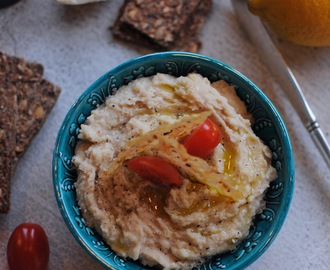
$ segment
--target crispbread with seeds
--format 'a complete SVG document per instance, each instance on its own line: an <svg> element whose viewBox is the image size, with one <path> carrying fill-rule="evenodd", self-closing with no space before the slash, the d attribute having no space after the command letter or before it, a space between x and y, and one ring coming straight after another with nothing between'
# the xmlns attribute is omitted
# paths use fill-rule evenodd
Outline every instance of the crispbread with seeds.
<svg viewBox="0 0 330 270"><path fill-rule="evenodd" d="M17 131L15 152L19 158L24 153L30 142L42 126L47 117L55 104L60 93L60 88L44 79L40 79L38 80L19 80L16 82L17 92L17 98L18 116L16 124Z"/></svg>
<svg viewBox="0 0 330 270"><path fill-rule="evenodd" d="M9 208L10 184L10 179L13 173L14 166L16 163L15 147L16 143L16 119L17 111L16 92L16 88L8 86L6 81L2 78L0 78L0 97L1 95L0 104L0 213L4 213L8 212Z"/></svg>
<svg viewBox="0 0 330 270"><path fill-rule="evenodd" d="M181 30L177 39L173 47L167 48L170 50L174 50L178 49L182 51L197 52L200 48L202 44L198 36L199 31L204 24L207 15L212 5L212 0L202 0L199 4L195 11L194 17L193 15Z"/></svg>
<svg viewBox="0 0 330 270"><path fill-rule="evenodd" d="M126 0L121 9L118 17L112 29L114 36L155 49L170 50L183 50L195 52L200 48L200 42L198 36L198 32L203 25L206 16L212 4L212 0L163 0L159 1L145 0Z"/></svg>
<svg viewBox="0 0 330 270"><path fill-rule="evenodd" d="M39 130L53 107L60 93L60 88L49 82L43 79L43 66L35 62L28 62L23 59L6 55L0 52L0 93L1 97L0 104L0 175L0 213L8 213L10 204L10 180L19 157L22 155L35 135Z"/></svg>

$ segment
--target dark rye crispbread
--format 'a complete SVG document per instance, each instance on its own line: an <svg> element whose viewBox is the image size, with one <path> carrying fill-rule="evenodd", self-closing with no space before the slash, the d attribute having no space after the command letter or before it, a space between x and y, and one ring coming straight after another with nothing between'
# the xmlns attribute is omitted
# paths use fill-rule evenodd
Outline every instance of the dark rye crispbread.
<svg viewBox="0 0 330 270"><path fill-rule="evenodd" d="M54 105L60 93L60 88L53 84L43 79L43 67L40 63L24 61L24 59L6 55L0 52L0 93L1 97L0 106L0 160L1 164L0 179L0 213L8 213L10 204L9 198L10 190L10 179L19 158L25 151L33 138L40 129Z"/></svg>
<svg viewBox="0 0 330 270"><path fill-rule="evenodd" d="M8 85L6 81L2 79L0 74L0 118L0 213L7 212L9 209L9 204L10 184L9 180L13 174L14 166L16 163L16 156L15 152L16 140L16 120L17 106L16 89Z"/></svg>
<svg viewBox="0 0 330 270"><path fill-rule="evenodd" d="M199 31L204 24L207 15L212 5L212 0L162 0L158 1L150 0L126 0L121 8L115 24L111 29L114 36L127 41L157 50L175 50L197 52L201 46L201 42L198 37Z"/></svg>

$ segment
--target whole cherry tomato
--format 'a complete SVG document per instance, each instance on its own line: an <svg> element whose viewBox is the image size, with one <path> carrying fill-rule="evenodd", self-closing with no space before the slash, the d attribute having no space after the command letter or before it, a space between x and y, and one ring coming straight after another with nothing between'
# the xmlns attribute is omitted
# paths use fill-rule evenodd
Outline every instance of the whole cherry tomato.
<svg viewBox="0 0 330 270"><path fill-rule="evenodd" d="M47 269L48 262L49 258L49 244L47 236L44 230L40 225L31 223L24 223L16 227L9 239L7 247L7 259L10 270L43 270Z"/></svg>
<svg viewBox="0 0 330 270"><path fill-rule="evenodd" d="M220 143L221 139L221 132L218 126L210 119L206 119L203 123L192 131L186 138L183 142L183 144L187 150L188 154L195 156L205 159L212 153L216 146Z"/></svg>
<svg viewBox="0 0 330 270"><path fill-rule="evenodd" d="M156 182L161 183L167 186L182 186L183 182L179 173L177 169L173 165L162 159L158 157L150 156L143 156L137 157L132 159L127 162L127 166L143 178Z"/></svg>

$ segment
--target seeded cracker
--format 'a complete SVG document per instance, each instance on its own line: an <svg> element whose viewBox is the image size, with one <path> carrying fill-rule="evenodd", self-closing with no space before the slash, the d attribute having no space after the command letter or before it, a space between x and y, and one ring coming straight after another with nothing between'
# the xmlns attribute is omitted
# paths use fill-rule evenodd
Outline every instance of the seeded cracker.
<svg viewBox="0 0 330 270"><path fill-rule="evenodd" d="M197 52L201 46L201 42L198 37L199 31L203 25L207 14L212 4L212 0L167 0L156 1L150 0L126 0L120 11L119 15L112 29L114 36L132 42L157 50L177 50Z"/></svg>
<svg viewBox="0 0 330 270"><path fill-rule="evenodd" d="M54 105L60 93L60 89L51 83L43 79L43 65L33 62L28 62L23 59L6 55L0 52L0 91L1 97L0 106L0 160L1 164L0 179L0 213L7 213L9 209L10 180L19 157L24 153L32 139L39 130L43 124Z"/></svg>
<svg viewBox="0 0 330 270"><path fill-rule="evenodd" d="M14 170L14 166L16 163L15 147L16 143L16 115L17 109L16 94L16 90L14 87L10 87L3 77L0 72L0 116L0 213L4 213L8 212L9 208L10 182L9 182Z"/></svg>
<svg viewBox="0 0 330 270"><path fill-rule="evenodd" d="M48 115L55 104L60 92L60 88L43 79L36 81L18 81L17 85L17 89L20 89L17 94L18 117L16 127L18 131L15 152L19 158L26 150L30 142L42 126Z"/></svg>

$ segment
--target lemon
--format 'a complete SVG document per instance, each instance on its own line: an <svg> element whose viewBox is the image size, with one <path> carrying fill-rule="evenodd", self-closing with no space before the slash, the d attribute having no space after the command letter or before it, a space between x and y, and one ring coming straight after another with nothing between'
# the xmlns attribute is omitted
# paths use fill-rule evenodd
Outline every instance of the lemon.
<svg viewBox="0 0 330 270"><path fill-rule="evenodd" d="M277 36L297 44L307 46L330 46L330 0L248 0L248 7L251 13L260 17Z"/></svg>

